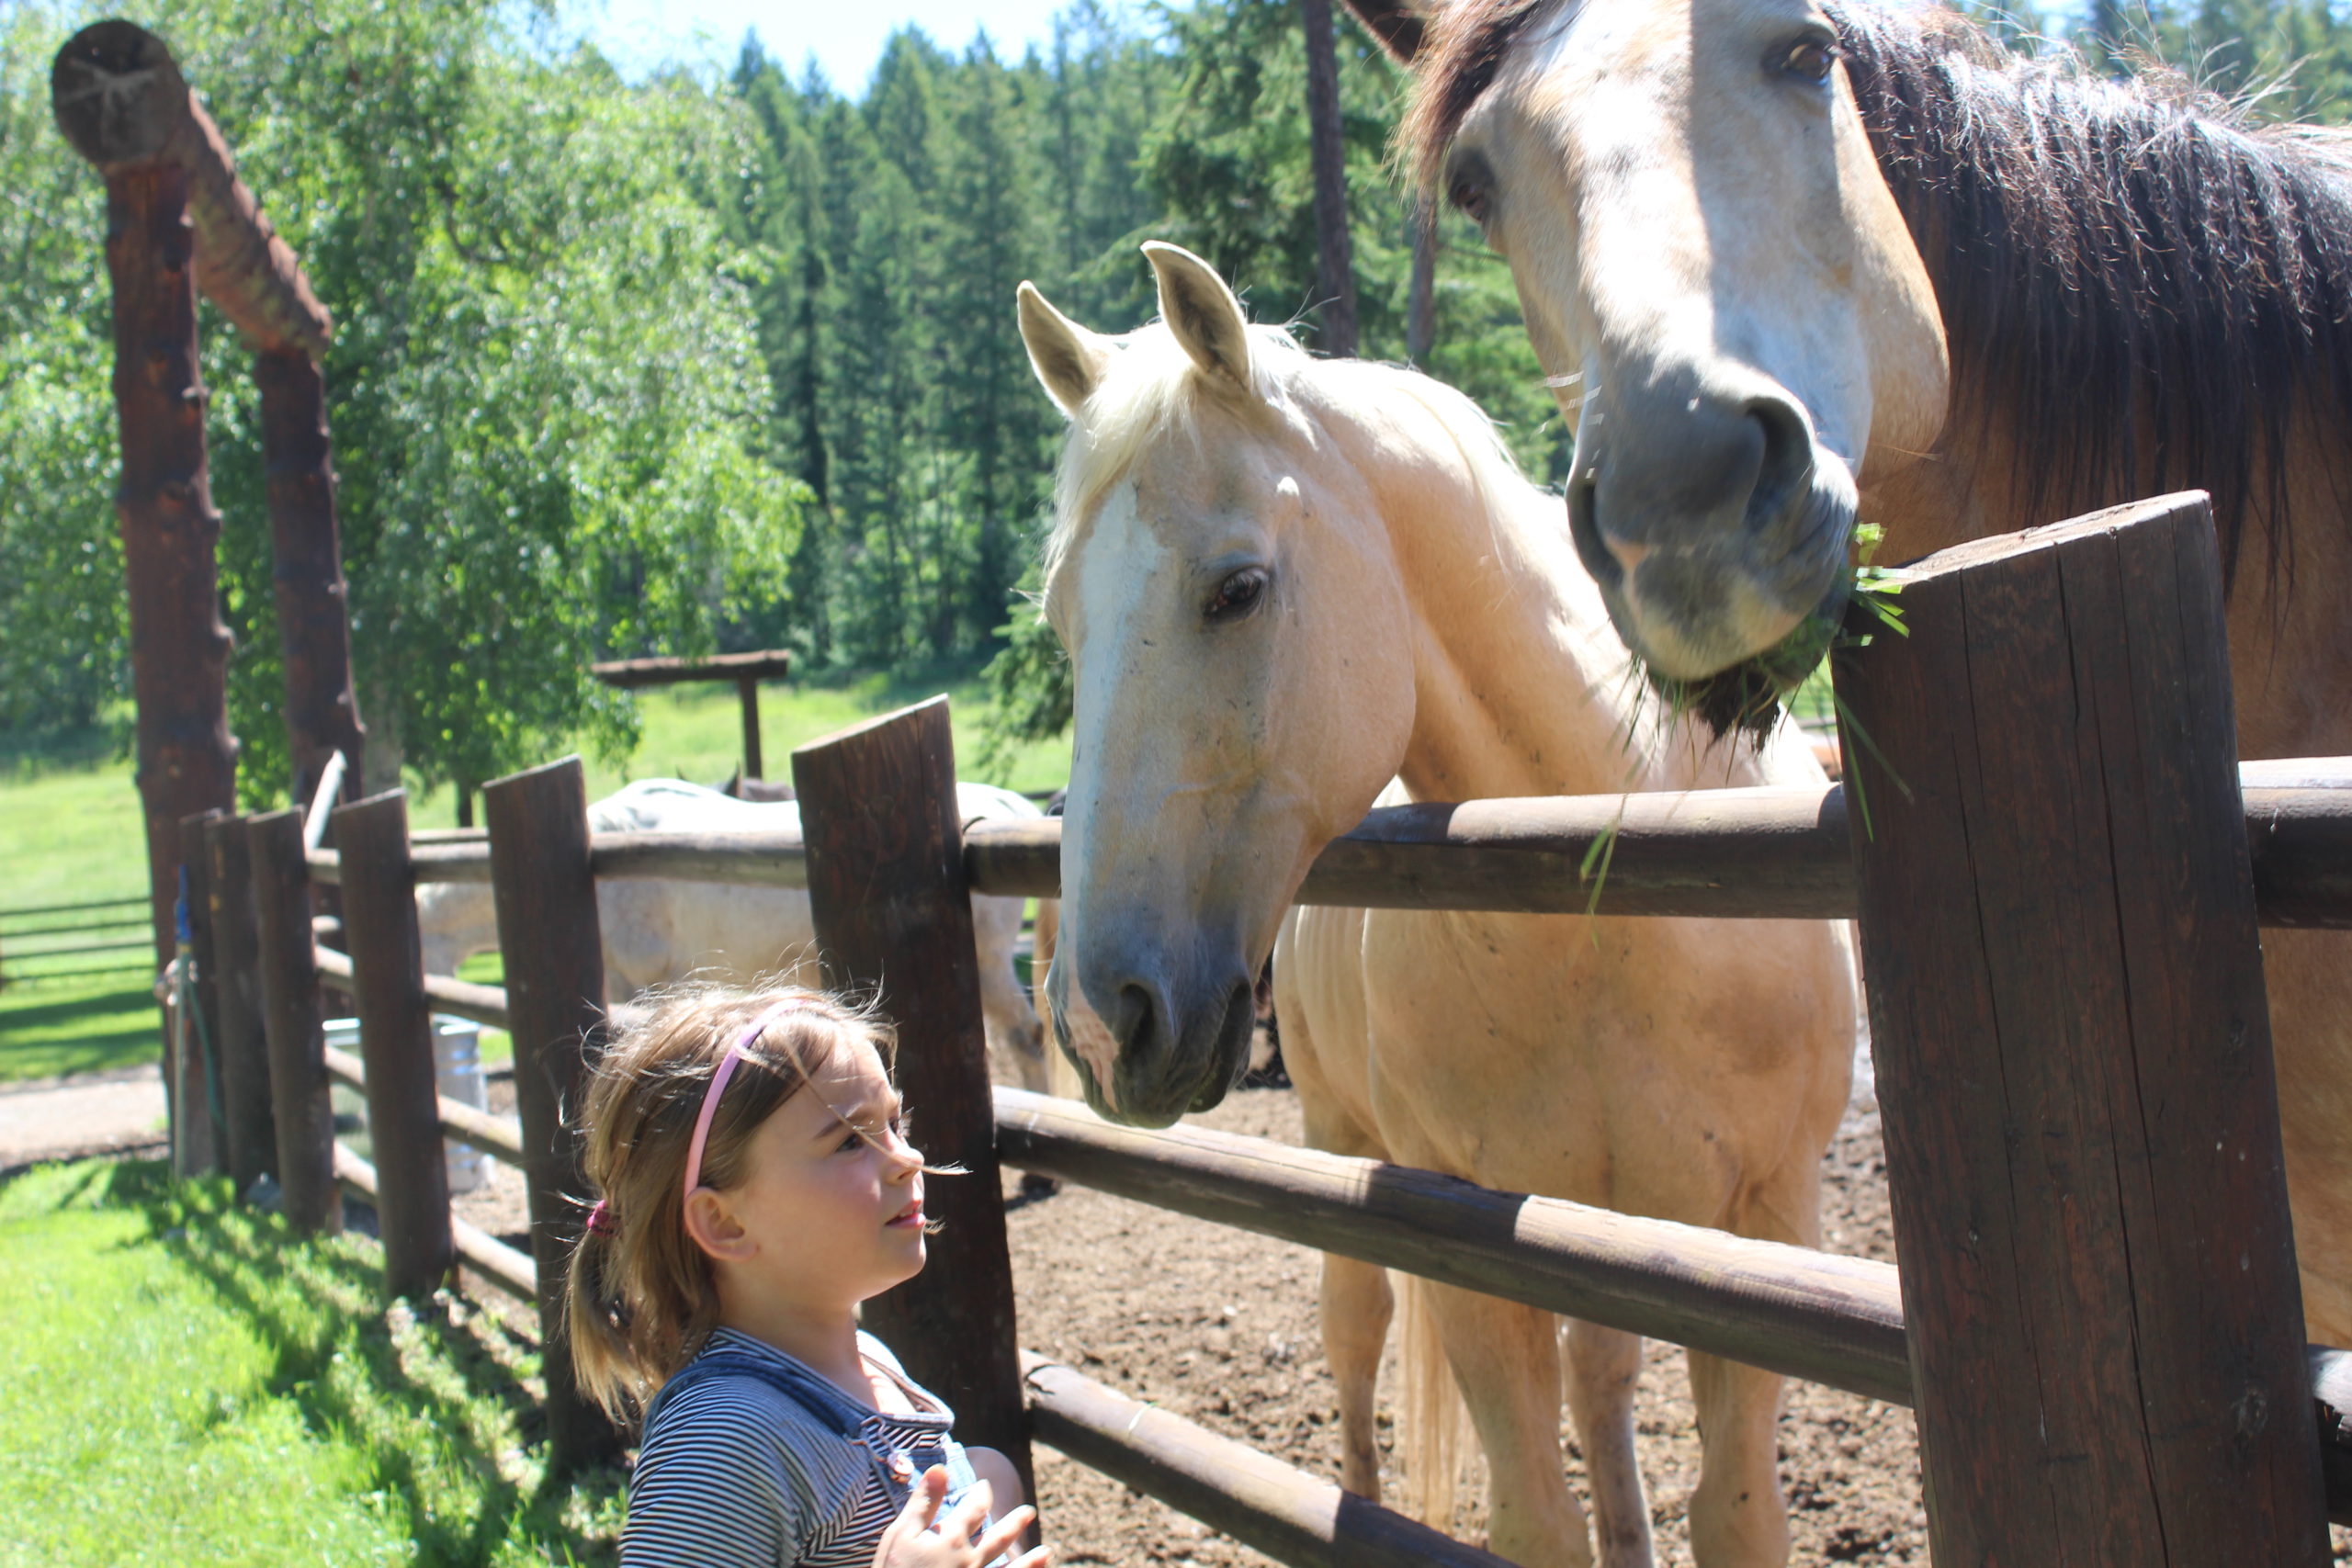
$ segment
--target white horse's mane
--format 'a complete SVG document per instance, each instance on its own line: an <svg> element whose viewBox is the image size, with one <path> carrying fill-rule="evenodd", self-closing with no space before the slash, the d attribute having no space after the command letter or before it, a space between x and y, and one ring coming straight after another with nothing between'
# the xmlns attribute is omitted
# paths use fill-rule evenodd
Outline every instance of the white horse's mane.
<svg viewBox="0 0 2352 1568"><path fill-rule="evenodd" d="M1057 474L1055 520L1043 554L1049 581L1102 498L1125 476L1149 446L1190 433L1204 399L1236 407L1240 400L1200 372L1164 321L1155 321L1120 339L1101 380L1075 421ZM1257 415L1276 422L1302 422L1309 412L1349 424L1394 421L1406 404L1419 409L1458 450L1491 518L1531 487L1489 418L1469 398L1433 378L1402 367L1371 361L1315 358L1282 327L1261 325L1250 328L1251 389Z"/></svg>

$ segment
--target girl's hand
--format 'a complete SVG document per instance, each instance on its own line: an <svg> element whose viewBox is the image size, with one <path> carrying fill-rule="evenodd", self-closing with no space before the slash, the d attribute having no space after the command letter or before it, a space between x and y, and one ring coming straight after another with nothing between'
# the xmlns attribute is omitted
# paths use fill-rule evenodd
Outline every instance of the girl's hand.
<svg viewBox="0 0 2352 1568"><path fill-rule="evenodd" d="M987 1482L978 1483L956 1509L944 1517L937 1517L950 1484L945 1468L933 1465L916 1481L906 1506L881 1538L873 1568L982 1568L1011 1551L1036 1515L1024 1505L983 1531L979 1530L991 1501ZM1047 1568L1052 1560L1051 1548L1041 1546L1012 1560L1008 1568Z"/></svg>

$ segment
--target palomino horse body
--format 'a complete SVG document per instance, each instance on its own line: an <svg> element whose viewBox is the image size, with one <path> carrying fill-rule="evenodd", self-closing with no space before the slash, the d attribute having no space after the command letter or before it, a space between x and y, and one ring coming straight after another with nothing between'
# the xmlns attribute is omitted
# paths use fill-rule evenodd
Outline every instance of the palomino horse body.
<svg viewBox="0 0 2352 1568"><path fill-rule="evenodd" d="M1808 616L1836 615L1856 520L1883 528L1884 558L1904 560L1968 539L2177 489L2211 491L2225 562L2238 739L2248 759L2352 752L2352 143L2335 132L2249 129L2212 102L2007 57L1954 17L1826 7L1817 0L1451 0L1418 44L1417 152L1511 265L1538 357L1583 413L1568 508L1572 534L1628 642L1666 675L1703 678L1763 654ZM2264 939L2286 1157L2311 1337L2352 1345L2352 944L2336 934L2275 931ZM1350 0L1393 23L1387 0Z"/></svg>
<svg viewBox="0 0 2352 1568"><path fill-rule="evenodd" d="M1250 330L1230 290L1196 257L1150 245L1166 322L1115 341L1076 328L1024 287L1023 330L1042 380L1073 421L1045 603L1074 660L1077 744L1063 837L1062 945L1049 981L1058 1029L1100 1110L1156 1123L1217 1101L1238 1074L1257 968L1280 932L1275 980L1285 1057L1317 1146L1447 1171L1478 1181L1802 1244L1816 1237L1817 1163L1847 1100L1854 1024L1853 967L1842 926L1288 908L1308 864L1392 780L1417 800L1818 782L1820 769L1793 730L1756 750L1702 742L1643 706L1593 588L1560 538L1555 501L1521 479L1481 415L1457 395L1413 373L1350 361L1312 362L1279 333ZM1586 1564L1592 1551L1559 1453L1560 1335L1548 1314L1430 1286L1425 1300L1491 1466L1490 1541L1523 1564ZM1700 1562L1777 1563L1788 1540L1776 1469L1777 1377L1693 1354L1706 1466L1690 1513ZM1631 1448L1638 1339L1579 1324L1569 1331L1566 1387L1584 1439L1603 1560L1647 1562L1650 1522ZM1322 1321L1341 1401L1345 1485L1378 1495L1372 1384L1393 1305L1380 1269L1327 1258ZM1080 987L1108 1031L1066 1029Z"/></svg>

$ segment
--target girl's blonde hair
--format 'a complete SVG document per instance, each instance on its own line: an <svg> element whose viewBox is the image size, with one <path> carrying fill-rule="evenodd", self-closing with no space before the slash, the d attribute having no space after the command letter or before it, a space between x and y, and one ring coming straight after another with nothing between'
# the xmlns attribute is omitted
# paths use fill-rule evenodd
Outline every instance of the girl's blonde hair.
<svg viewBox="0 0 2352 1568"><path fill-rule="evenodd" d="M789 987L755 992L711 988L671 993L648 1018L613 1041L594 1068L584 1108L583 1170L603 1201L603 1212L577 1240L569 1267L566 1319L577 1385L619 1422L631 1422L662 1383L695 1357L716 1326L719 1304L714 1266L684 1228L684 1173L693 1130L714 1076L730 1045L768 1010L790 1001L744 1050L713 1116L703 1156L700 1184L723 1190L744 1179L752 1134L796 1092L862 1041L872 1045L888 1066L896 1043L888 1025L868 1013L821 992Z"/></svg>

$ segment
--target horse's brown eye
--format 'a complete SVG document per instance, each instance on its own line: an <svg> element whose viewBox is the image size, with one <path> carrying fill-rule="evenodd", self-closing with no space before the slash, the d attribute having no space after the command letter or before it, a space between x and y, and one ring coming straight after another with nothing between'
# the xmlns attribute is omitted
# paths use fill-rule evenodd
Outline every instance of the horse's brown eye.
<svg viewBox="0 0 2352 1568"><path fill-rule="evenodd" d="M1204 609L1204 617L1213 624L1230 622L1247 615L1259 605L1268 582L1268 573L1261 568L1250 567L1233 572L1217 585Z"/></svg>
<svg viewBox="0 0 2352 1568"><path fill-rule="evenodd" d="M1812 84L1822 84L1827 81L1838 58L1837 51L1829 41L1815 37L1796 41L1775 63L1778 70L1789 75Z"/></svg>
<svg viewBox="0 0 2352 1568"><path fill-rule="evenodd" d="M1487 205L1487 189L1483 180L1468 174L1457 174L1449 183L1447 197L1450 204L1476 222L1484 224Z"/></svg>

